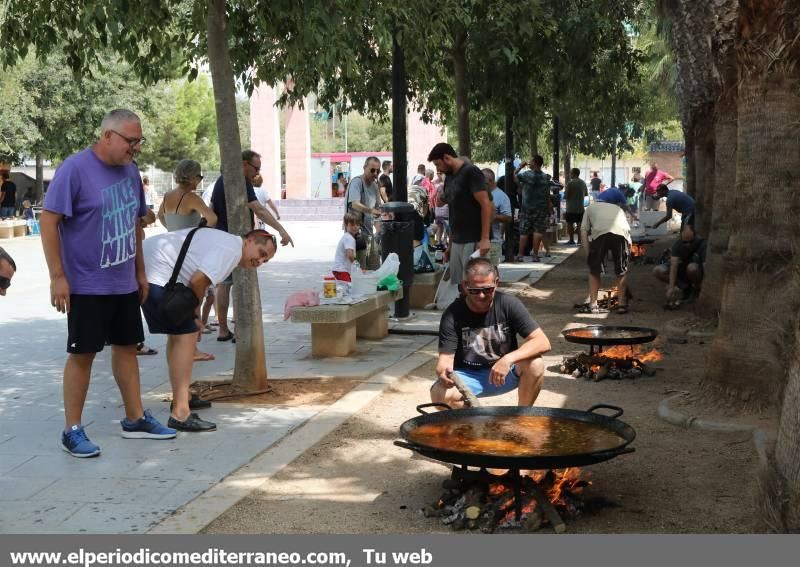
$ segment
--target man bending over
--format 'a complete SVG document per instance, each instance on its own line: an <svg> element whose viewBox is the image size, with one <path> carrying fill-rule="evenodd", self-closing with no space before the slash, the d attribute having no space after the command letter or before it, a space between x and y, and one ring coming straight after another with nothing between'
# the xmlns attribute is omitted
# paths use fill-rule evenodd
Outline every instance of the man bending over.
<svg viewBox="0 0 800 567"><path fill-rule="evenodd" d="M454 371L478 398L499 395L518 388L518 406L532 406L541 391L544 373L542 355L552 349L549 340L518 298L497 291L498 279L497 271L487 258L474 258L467 262L464 273L463 286L465 294L452 303L442 315L439 333L439 355L436 373L438 378L430 389L432 402L445 403L454 408L463 407L462 395L455 387L451 375ZM518 346L517 335L524 337L523 345Z"/></svg>

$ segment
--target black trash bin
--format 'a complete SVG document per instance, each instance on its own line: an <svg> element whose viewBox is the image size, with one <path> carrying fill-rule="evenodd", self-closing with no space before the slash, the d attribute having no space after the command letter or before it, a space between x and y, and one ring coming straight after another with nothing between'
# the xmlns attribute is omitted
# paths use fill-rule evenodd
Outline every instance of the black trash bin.
<svg viewBox="0 0 800 567"><path fill-rule="evenodd" d="M414 273L413 266L413 242L414 220L413 216L416 212L411 204L403 202L389 202L382 205L382 210L387 213L393 213L393 221L381 221L381 256L383 261L392 252L397 253L400 263L398 277L403 283L403 298L395 303L395 311L394 316L399 318L408 317L410 312L410 287L413 282Z"/></svg>

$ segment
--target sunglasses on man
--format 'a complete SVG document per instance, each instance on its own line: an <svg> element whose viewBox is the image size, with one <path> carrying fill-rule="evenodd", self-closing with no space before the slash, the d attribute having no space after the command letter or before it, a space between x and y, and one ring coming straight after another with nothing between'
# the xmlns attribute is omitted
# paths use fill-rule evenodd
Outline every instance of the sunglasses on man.
<svg viewBox="0 0 800 567"><path fill-rule="evenodd" d="M277 250L278 245L276 235L270 233L265 230L256 229L251 233L269 237L272 241L275 248Z"/></svg>
<svg viewBox="0 0 800 567"><path fill-rule="evenodd" d="M486 286L484 287L470 287L466 288L467 293L471 295L479 295L484 294L488 296L493 294L496 290L496 286Z"/></svg>
<svg viewBox="0 0 800 567"><path fill-rule="evenodd" d="M7 277L0 276L0 289L6 289L10 287L11 283L11 279Z"/></svg>

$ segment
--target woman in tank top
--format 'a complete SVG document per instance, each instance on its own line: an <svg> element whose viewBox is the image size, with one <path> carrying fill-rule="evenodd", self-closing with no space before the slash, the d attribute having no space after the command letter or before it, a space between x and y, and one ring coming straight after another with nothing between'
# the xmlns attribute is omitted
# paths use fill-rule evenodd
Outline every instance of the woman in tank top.
<svg viewBox="0 0 800 567"><path fill-rule="evenodd" d="M157 215L162 224L170 231L196 227L202 218L207 219L207 226L212 227L217 224L217 216L203 201L201 197L195 191L198 185L202 180L201 167L198 162L191 160L182 160L177 166L174 175L178 188L168 192L164 196Z"/></svg>
<svg viewBox="0 0 800 567"><path fill-rule="evenodd" d="M170 231L197 227L201 218L205 218L209 227L214 227L217 223L217 215L205 203L195 190L203 178L200 164L193 160L182 160L177 165L174 173L174 177L178 187L164 195L157 216L160 222ZM194 357L194 361L209 361L215 358L213 354L203 352L197 349ZM198 335L198 341L202 333L204 329L201 329ZM204 310L207 318L208 313Z"/></svg>

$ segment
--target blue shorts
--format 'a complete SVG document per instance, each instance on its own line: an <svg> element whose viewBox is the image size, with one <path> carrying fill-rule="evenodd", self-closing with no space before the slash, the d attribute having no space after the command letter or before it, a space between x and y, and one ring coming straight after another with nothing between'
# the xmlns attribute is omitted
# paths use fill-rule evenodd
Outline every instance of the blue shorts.
<svg viewBox="0 0 800 567"><path fill-rule="evenodd" d="M165 293L164 287L152 284L150 284L148 296L146 301L142 306L142 311L151 334L157 334L178 335L194 333L198 331L197 325L194 318L188 320L180 325L173 325L162 318L160 314L160 305Z"/></svg>
<svg viewBox="0 0 800 567"><path fill-rule="evenodd" d="M519 377L516 371L515 365L512 365L510 370L503 385L498 387L489 381L491 370L490 368L476 369L460 369L454 371L463 381L477 397L489 397L504 394L518 388L519 384Z"/></svg>

